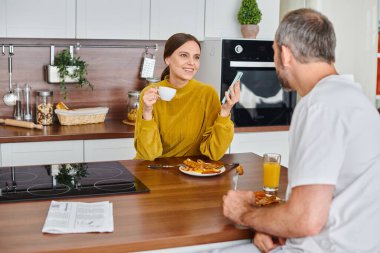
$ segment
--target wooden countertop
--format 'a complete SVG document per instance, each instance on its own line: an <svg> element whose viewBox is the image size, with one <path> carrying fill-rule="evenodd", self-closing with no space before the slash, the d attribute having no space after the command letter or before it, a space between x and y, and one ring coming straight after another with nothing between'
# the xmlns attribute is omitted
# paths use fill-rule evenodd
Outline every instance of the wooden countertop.
<svg viewBox="0 0 380 253"><path fill-rule="evenodd" d="M32 142L41 141L51 141L74 140L104 139L113 138L134 138L134 127L132 126L123 124L120 120L107 120L103 123L82 125L70 126L62 126L58 124L47 126L43 130L37 129L31 129L4 125L0 125L0 143ZM235 132L258 132L281 131L287 131L290 126L266 126L262 127L243 127L235 128Z"/></svg>
<svg viewBox="0 0 380 253"><path fill-rule="evenodd" d="M41 141L51 141L74 140L102 139L113 138L133 138L134 134L134 127L129 125L124 124L120 121L116 120L108 120L103 123L68 126L63 126L58 124L54 124L50 126L45 126L43 130L37 129L31 129L4 125L0 125L0 143L30 142Z"/></svg>
<svg viewBox="0 0 380 253"><path fill-rule="evenodd" d="M54 235L41 232L51 201L34 201L15 203L6 203L0 204L0 247L2 253L55 252L92 252L113 253L149 250L245 239L252 237L252 231L238 229L222 215L222 196L231 188L233 171L214 177L195 177L183 174L176 168L153 170L146 167L151 161L132 160L121 162L126 167L150 189L148 193L65 199L71 201L95 202L100 201L109 201L113 202L115 229L113 233L97 233ZM239 179L239 189L259 190L262 186L262 158L252 153L225 155L221 160L226 163L238 162L244 166L245 172ZM280 197L284 196L287 180L285 168L281 171ZM183 161L183 158L168 158L155 161L159 163L177 164Z"/></svg>

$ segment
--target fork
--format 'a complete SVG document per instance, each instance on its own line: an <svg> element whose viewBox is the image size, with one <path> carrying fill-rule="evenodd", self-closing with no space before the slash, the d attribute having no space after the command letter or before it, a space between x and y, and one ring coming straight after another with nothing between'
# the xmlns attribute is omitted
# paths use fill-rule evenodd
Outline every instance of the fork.
<svg viewBox="0 0 380 253"><path fill-rule="evenodd" d="M239 175L237 171L235 170L232 180L233 182L233 189L235 190L237 189L238 179ZM227 169L226 169L225 173L226 173L234 169L240 165L239 163L231 163L229 164L225 164L225 166L231 166Z"/></svg>
<svg viewBox="0 0 380 253"><path fill-rule="evenodd" d="M233 182L233 188L235 192L237 189L238 182L239 176L239 174L236 170L234 175L233 176L233 180L232 178Z"/></svg>

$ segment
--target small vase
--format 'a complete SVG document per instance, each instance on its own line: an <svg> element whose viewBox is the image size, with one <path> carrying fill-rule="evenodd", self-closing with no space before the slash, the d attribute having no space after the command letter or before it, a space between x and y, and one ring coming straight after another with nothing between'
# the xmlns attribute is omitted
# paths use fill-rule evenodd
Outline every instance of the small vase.
<svg viewBox="0 0 380 253"><path fill-rule="evenodd" d="M48 65L47 68L47 82L50 83L60 83L60 79L59 75L58 68L57 66ZM64 77L65 83L78 83L79 79L80 78L72 78L68 76ZM76 66L68 66L67 68L70 75L72 75L77 68L78 70L78 67Z"/></svg>
<svg viewBox="0 0 380 253"><path fill-rule="evenodd" d="M259 26L257 25L241 25L241 31L243 38L250 38L255 39L259 31Z"/></svg>

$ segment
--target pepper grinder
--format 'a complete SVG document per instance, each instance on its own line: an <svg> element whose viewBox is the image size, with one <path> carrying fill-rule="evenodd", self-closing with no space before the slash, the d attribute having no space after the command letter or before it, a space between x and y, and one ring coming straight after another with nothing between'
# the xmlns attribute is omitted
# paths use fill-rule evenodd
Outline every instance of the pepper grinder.
<svg viewBox="0 0 380 253"><path fill-rule="evenodd" d="M16 103L14 107L14 118L17 120L22 120L22 105L21 100L22 94L22 90L17 83L15 90L14 88L14 93L16 97Z"/></svg>
<svg viewBox="0 0 380 253"><path fill-rule="evenodd" d="M25 121L32 121L32 116L31 93L31 89L30 85L26 83L23 89L23 117Z"/></svg>

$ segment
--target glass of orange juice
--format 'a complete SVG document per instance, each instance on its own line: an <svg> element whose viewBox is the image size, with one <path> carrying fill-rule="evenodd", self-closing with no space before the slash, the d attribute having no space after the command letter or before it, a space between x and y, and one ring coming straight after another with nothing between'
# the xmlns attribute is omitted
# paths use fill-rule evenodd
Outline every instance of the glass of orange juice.
<svg viewBox="0 0 380 253"><path fill-rule="evenodd" d="M279 185L280 171L281 165L281 156L280 154L272 153L266 153L263 157L263 181L264 185L263 189L267 195L276 195Z"/></svg>

